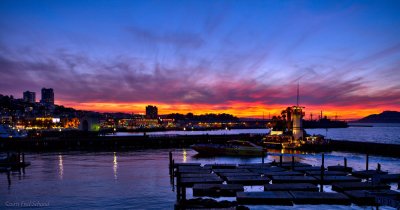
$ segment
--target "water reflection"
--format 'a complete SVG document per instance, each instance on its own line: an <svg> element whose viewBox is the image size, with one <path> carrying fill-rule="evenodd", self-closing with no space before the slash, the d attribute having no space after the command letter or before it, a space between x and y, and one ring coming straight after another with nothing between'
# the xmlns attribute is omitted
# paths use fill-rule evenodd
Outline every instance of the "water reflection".
<svg viewBox="0 0 400 210"><path fill-rule="evenodd" d="M118 172L117 174L118 170L117 172L118 168L118 165L116 152L114 152L113 164L114 180L117 180L118 178Z"/></svg>
<svg viewBox="0 0 400 210"><path fill-rule="evenodd" d="M186 149L183 149L183 162L186 163L187 161L187 154Z"/></svg>
<svg viewBox="0 0 400 210"><path fill-rule="evenodd" d="M169 185L170 179L167 168L168 164L167 157L171 149L150 149L137 151L123 151L121 158L115 152L73 152L53 153L44 155L39 153L31 153L27 159L33 163L27 168L29 172L23 181L12 180L11 187L7 188L7 180L5 175L0 174L0 207L7 201L48 201L56 209L80 209L89 207L95 209L173 209L176 202L176 192L171 192ZM261 157L213 157L201 158L194 155L198 152L186 148L187 163L195 162L203 164L225 163L232 164L261 163ZM340 152L325 153L325 166L343 164L343 158L347 157L347 164L355 170L365 170L365 155ZM382 170L387 170L391 173L400 173L400 159L370 155L369 159L371 168L379 162L382 166ZM321 164L321 153L316 154L294 155L303 158L302 162L316 166ZM294 209L311 209L316 208L328 210L341 209L349 209L349 206L327 205L322 206L302 205L294 205ZM63 180L59 180L59 171L58 163L64 163L64 153L67 157L67 173ZM182 162L184 149L175 149L172 155L178 163ZM112 179L112 174L117 175L115 168L119 170L118 180ZM267 207L273 209L287 209L287 207L275 206ZM352 205L351 208L361 210L367 208ZM192 193L189 187L187 198L193 198ZM264 207L251 206L251 209L267 209ZM268 155L265 164L273 160ZM397 190L397 182L392 188ZM49 164L53 164L54 168L49 168ZM284 156L291 160L291 155ZM258 191L262 191L262 189L253 188ZM11 179L16 178L12 173ZM136 184L131 184L134 179ZM117 164L122 167L118 169Z"/></svg>
<svg viewBox="0 0 400 210"><path fill-rule="evenodd" d="M63 157L60 153L58 156L59 164L58 163L59 167L59 177L62 181L63 177Z"/></svg>

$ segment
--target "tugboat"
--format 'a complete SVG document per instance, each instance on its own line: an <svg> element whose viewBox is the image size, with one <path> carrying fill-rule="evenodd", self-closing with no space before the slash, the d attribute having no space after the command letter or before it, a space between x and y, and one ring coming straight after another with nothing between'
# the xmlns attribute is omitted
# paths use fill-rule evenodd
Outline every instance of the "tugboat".
<svg viewBox="0 0 400 210"><path fill-rule="evenodd" d="M236 140L231 140L224 144L196 144L191 146L191 148L198 152L200 154L213 156L217 155L232 156L263 156L266 154L267 150L264 148L248 141Z"/></svg>

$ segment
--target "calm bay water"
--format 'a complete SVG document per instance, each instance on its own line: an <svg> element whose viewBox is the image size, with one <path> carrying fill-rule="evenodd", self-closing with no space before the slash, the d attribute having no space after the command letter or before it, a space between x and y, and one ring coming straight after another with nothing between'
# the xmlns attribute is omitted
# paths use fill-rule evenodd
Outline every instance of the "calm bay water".
<svg viewBox="0 0 400 210"><path fill-rule="evenodd" d="M369 126L373 127L355 127L341 128L319 129L306 129L307 134L320 134L326 136L327 138L339 140L359 141L366 142L388 143L393 144L400 144L400 124L390 123L392 124L361 124L359 123L355 125ZM212 135L218 135L241 134L267 134L269 131L269 129L237 129L227 130L223 130L201 131L173 131L151 132L146 133L147 135L154 136L167 135L171 136L178 135L203 135L207 134ZM114 135L121 136L135 136L144 135L144 132L118 132Z"/></svg>
<svg viewBox="0 0 400 210"><path fill-rule="evenodd" d="M354 125L371 126L373 127L353 127L343 128L321 129L306 129L307 133L312 134L321 134L331 139L344 140L355 141L368 142L372 142L392 144L400 144L400 123L393 123L387 124L385 123L363 124L358 123Z"/></svg>
<svg viewBox="0 0 400 210"><path fill-rule="evenodd" d="M26 159L33 164L26 169L25 174L13 173L11 177L11 185L8 185L7 177L4 173L0 175L0 209L15 209L15 205L23 205L23 203L40 203L51 209L173 209L176 193L172 191L168 171L168 152L171 150L161 149L159 150L147 150L123 152L78 152L56 153L31 153L26 155ZM173 150L174 159L178 162L223 163L261 163L261 158L242 158L224 157L206 158L198 157L195 151L188 149ZM365 155L339 152L325 153L325 165L336 165L343 162L343 157L348 158L348 164L356 169L365 169ZM392 173L400 173L400 158L370 156L370 167L375 168L378 161L382 166L382 170L388 170ZM298 205L294 209L313 209L317 208L334 209L373 209L357 206L336 206L324 205L320 206ZM321 160L321 154L298 154L295 159L314 165L319 165ZM289 207L275 206L251 206L252 209L286 209ZM278 160L278 157L268 156L266 162ZM254 187L245 189L250 191L259 190L261 188ZM288 161L292 158L288 156L284 159ZM397 189L397 185L392 185L393 189ZM380 209L392 209L387 206ZM189 197L192 192L188 191Z"/></svg>

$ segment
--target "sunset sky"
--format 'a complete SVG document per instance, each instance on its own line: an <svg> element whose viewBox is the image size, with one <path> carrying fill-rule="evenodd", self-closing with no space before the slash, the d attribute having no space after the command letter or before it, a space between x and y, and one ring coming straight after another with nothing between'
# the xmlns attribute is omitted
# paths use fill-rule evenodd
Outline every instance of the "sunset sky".
<svg viewBox="0 0 400 210"><path fill-rule="evenodd" d="M158 105L160 114L176 112L211 113L227 112L242 117L259 117L277 114L281 110L296 103L296 87L300 84L300 104L306 107L306 120L312 112L315 116L322 110L329 116L337 115L342 119L352 119L387 110L400 110L400 1L277 1L268 0L258 1L237 0L225 1L207 0L113 1L89 0L85 1L37 0L0 0L0 94L22 98L22 92L28 90L36 92L36 98L40 100L40 88L45 87L54 88L56 104L87 110L143 113L147 104Z"/></svg>

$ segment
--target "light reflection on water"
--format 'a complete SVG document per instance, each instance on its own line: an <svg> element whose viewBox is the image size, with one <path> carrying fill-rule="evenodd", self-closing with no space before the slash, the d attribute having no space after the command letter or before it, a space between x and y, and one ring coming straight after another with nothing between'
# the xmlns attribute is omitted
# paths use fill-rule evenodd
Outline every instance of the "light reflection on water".
<svg viewBox="0 0 400 210"><path fill-rule="evenodd" d="M182 153L183 157L183 162L186 163L187 161L187 154L186 149L183 149L183 155Z"/></svg>
<svg viewBox="0 0 400 210"><path fill-rule="evenodd" d="M168 152L171 150L161 149L159 150L149 150L122 152L72 152L62 153L26 154L26 159L33 164L26 169L26 174L21 176L17 173L11 174L11 184L9 188L4 187L8 185L6 175L0 173L0 210L4 207L6 201L16 202L29 201L49 202L50 209L80 209L84 208L97 209L111 208L118 209L173 209L176 196L171 189L168 167ZM200 157L192 149L175 149L172 154L176 162L199 162L203 164L210 163L260 163L262 158L214 157ZM351 153L334 152L325 154L325 166L343 164L343 158L347 157L348 165L358 170L365 169L365 156ZM370 168L375 168L378 161L382 166L382 170L388 170L392 173L400 173L400 162L398 158L370 156ZM321 164L321 154L295 154L295 158L306 163L317 165ZM334 209L366 209L358 206L338 206L322 205L317 208ZM252 206L252 209L287 209L287 207L277 206ZM308 205L295 205L295 209L311 209L317 207ZM279 161L279 156L266 156L266 162ZM291 155L282 157L284 161L291 161ZM259 190L261 187L252 187L248 190ZM190 189L187 196L190 197ZM112 167L110 167L112 159ZM383 209L391 209L384 207Z"/></svg>
<svg viewBox="0 0 400 210"><path fill-rule="evenodd" d="M114 152L113 167L114 176L114 180L117 180L118 178L118 165L116 152Z"/></svg>
<svg viewBox="0 0 400 210"><path fill-rule="evenodd" d="M58 166L59 164L59 177L61 181L63 178L64 169L63 168L63 158L61 154L59 155L58 156L59 162Z"/></svg>

